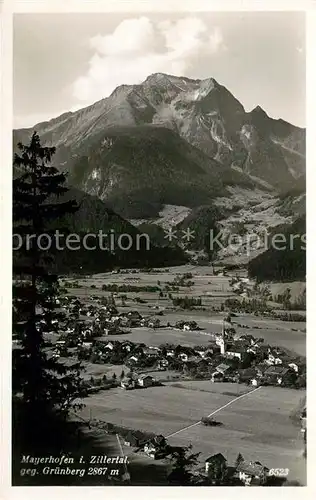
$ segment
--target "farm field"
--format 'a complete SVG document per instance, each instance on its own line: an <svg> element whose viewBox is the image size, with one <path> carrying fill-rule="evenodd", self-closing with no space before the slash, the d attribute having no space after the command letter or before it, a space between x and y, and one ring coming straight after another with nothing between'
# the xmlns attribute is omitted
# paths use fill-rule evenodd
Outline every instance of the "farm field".
<svg viewBox="0 0 316 500"><path fill-rule="evenodd" d="M82 418L88 418L88 416L127 427L160 433L167 437L171 445L187 445L192 442L194 451L201 452L200 460L204 460L213 453L222 452L232 463L240 452L247 460L259 460L270 468L290 468L289 479L297 480L304 485L306 481L305 462L302 456L303 444L299 428L294 425L290 416L304 396L304 391L267 387L261 387L255 390L246 386L226 383L214 384L208 381L196 382L168 383L161 387L125 391L119 388L89 396L85 402L87 406L81 412ZM223 428L209 428L196 423L203 417L211 414L216 411L215 418L223 423Z"/></svg>
<svg viewBox="0 0 316 500"><path fill-rule="evenodd" d="M223 314L212 311L211 306L219 307L228 298L235 298L236 296L229 287L230 276L214 276L211 266L198 266L186 265L150 273L140 272L126 272L118 274L109 273L99 274L76 280L82 288L69 288L69 294L75 295L86 303L94 303L90 296L108 297L109 293L101 290L102 285L114 284L119 285L131 285L140 287L149 286L157 286L158 281L162 287L179 275L190 272L193 276L194 285L189 288L183 288L178 292L172 292L173 297L188 295L190 297L202 297L203 310L184 310L174 309L170 300L166 297L160 298L158 292L126 292L127 297L126 304L122 307L121 301L118 297L115 302L119 312L125 312L136 309L144 316L153 315L158 312L162 311L163 315L159 317L163 326L169 322L172 326L179 320L195 320L202 330L198 331L184 332L169 328L159 328L154 330L147 328L134 328L128 334L103 337L103 340L127 340L157 346L165 342L190 346L207 344L213 338L212 334L220 332L222 324ZM306 356L306 333L302 331L306 326L306 322L289 322L246 314L241 314L232 318L233 322L248 326L249 328L237 328L237 332L241 334L250 333L257 337L262 337L268 344L282 346L300 355ZM132 300L137 296L147 303L137 303ZM121 295L120 291L117 295Z"/></svg>

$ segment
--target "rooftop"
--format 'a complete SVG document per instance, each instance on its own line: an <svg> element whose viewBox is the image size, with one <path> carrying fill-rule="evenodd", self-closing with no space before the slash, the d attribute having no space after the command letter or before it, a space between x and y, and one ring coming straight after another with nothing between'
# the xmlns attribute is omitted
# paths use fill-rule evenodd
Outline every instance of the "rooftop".
<svg viewBox="0 0 316 500"><path fill-rule="evenodd" d="M280 366L271 366L265 371L265 375L278 375L280 376L286 374L289 370L290 369Z"/></svg>
<svg viewBox="0 0 316 500"><path fill-rule="evenodd" d="M206 462L212 462L216 460L227 461L225 457L220 453L216 453L218 454L215 454L209 457L204 461Z"/></svg>
<svg viewBox="0 0 316 500"><path fill-rule="evenodd" d="M253 476L258 476L262 475L267 468L263 466L260 462L249 462L243 461L238 465L236 469L238 472L242 472Z"/></svg>

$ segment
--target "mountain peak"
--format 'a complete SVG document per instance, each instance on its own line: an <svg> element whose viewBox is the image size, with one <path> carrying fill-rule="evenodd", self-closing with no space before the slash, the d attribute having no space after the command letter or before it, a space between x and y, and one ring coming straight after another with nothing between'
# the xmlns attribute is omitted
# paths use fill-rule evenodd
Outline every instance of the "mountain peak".
<svg viewBox="0 0 316 500"><path fill-rule="evenodd" d="M164 81L168 80L171 75L168 75L164 73L156 72L158 73L154 73L148 76L144 82L144 83L148 82L149 83L160 83Z"/></svg>
<svg viewBox="0 0 316 500"><path fill-rule="evenodd" d="M221 86L217 81L215 78L211 77L204 79L200 82L203 82L211 84L215 87L221 87Z"/></svg>
<svg viewBox="0 0 316 500"><path fill-rule="evenodd" d="M258 105L250 112L253 113L260 114L268 117L267 113L266 113L260 105Z"/></svg>

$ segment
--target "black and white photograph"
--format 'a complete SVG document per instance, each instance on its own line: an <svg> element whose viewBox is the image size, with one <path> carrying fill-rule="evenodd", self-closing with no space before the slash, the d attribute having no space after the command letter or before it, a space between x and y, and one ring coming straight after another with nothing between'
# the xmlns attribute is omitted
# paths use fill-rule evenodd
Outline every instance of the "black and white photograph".
<svg viewBox="0 0 316 500"><path fill-rule="evenodd" d="M126 11L74 12L14 12L12 34L12 137L12 209L12 301L11 486L84 486L307 487L306 312L306 12L297 10L200 10L156 11L146 7L134 12L126 4Z"/></svg>

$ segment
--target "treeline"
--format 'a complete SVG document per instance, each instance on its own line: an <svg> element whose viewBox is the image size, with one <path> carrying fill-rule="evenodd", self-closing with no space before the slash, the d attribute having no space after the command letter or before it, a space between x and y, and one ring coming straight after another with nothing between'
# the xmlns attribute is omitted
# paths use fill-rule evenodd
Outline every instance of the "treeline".
<svg viewBox="0 0 316 500"><path fill-rule="evenodd" d="M202 299L200 298L191 298L187 296L183 297L179 297L173 298L172 302L175 307L179 307L183 309L193 309L191 308L202 306Z"/></svg>
<svg viewBox="0 0 316 500"><path fill-rule="evenodd" d="M249 262L248 269L250 277L255 278L259 281L284 281L305 280L306 276L306 255L304 237L306 230L306 215L300 217L292 224L287 226L275 228L274 232L270 237L270 248ZM284 235L286 241L284 250L273 248L271 244L273 234L280 234ZM280 249L283 244L279 244Z"/></svg>
<svg viewBox="0 0 316 500"><path fill-rule="evenodd" d="M127 285L106 284L102 285L102 291L115 292L124 292L122 293L131 292L158 292L161 290L159 286L141 286Z"/></svg>

